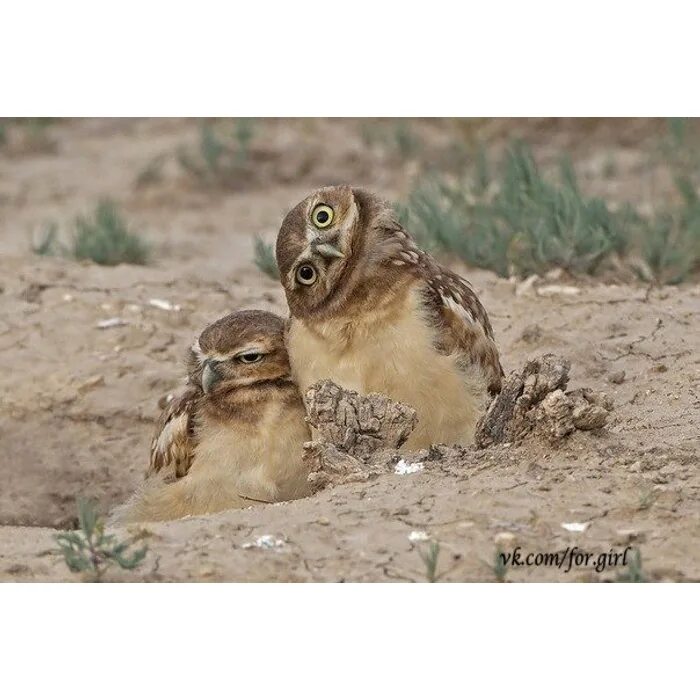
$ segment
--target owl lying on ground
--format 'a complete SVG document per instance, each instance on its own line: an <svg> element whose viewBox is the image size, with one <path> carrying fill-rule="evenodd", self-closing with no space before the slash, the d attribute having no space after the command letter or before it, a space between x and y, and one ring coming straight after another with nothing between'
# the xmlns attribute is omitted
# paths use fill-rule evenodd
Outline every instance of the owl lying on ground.
<svg viewBox="0 0 700 700"><path fill-rule="evenodd" d="M241 311L224 317L206 328L187 354L188 382L183 394L169 403L161 415L151 447L151 458L146 481L131 499L114 514L113 523L165 520L247 506L257 501L271 502L298 498L308 494L307 471L302 462L302 444L310 438L303 405L297 386L291 379L289 362L284 343L284 320L274 314L260 311Z"/></svg>
<svg viewBox="0 0 700 700"><path fill-rule="evenodd" d="M276 244L276 258L291 314L287 343L293 375L302 392L318 380L328 379L359 393L381 392L418 410L419 424L405 445L407 449L424 448L433 443L470 443L489 394L499 393L503 374L488 315L469 283L420 250L398 222L392 207L369 192L347 186L322 188L294 207L283 220Z"/></svg>

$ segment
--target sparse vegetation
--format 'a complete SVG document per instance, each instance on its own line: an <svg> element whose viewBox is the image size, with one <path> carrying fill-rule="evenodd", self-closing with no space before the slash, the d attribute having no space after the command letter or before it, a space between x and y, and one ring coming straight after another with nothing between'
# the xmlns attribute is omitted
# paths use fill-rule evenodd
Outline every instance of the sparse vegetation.
<svg viewBox="0 0 700 700"><path fill-rule="evenodd" d="M505 562L504 554L501 548L497 546L494 556L494 561L492 567L493 572L497 582L501 583L505 582L508 568Z"/></svg>
<svg viewBox="0 0 700 700"><path fill-rule="evenodd" d="M646 583L650 581L649 576L643 571L641 553L637 547L630 551L631 557L626 569L617 576L617 582L636 583Z"/></svg>
<svg viewBox="0 0 700 700"><path fill-rule="evenodd" d="M562 159L560 183L551 182L541 174L528 147L522 144L514 144L509 148L497 183L491 179L492 167L482 151L476 159L476 171L465 181L451 181L436 175L428 176L419 183L400 213L404 222L424 246L434 250L454 253L470 264L492 270L502 276L513 274L527 275L558 266L576 272L593 273L606 255L624 250L627 240L628 213L613 213L602 200L581 195L573 168L568 159Z"/></svg>
<svg viewBox="0 0 700 700"><path fill-rule="evenodd" d="M664 151L674 174L679 203L674 207L666 207L651 216L644 216L628 205L615 209L602 199L583 195L574 168L567 155L560 158L559 178L546 177L538 167L528 146L519 142L511 145L500 168L494 168L483 149L477 150L472 167L464 177L457 179L429 173L420 178L405 202L397 206L400 219L424 247L437 252L453 254L471 265L492 270L501 276L541 274L552 268L561 268L572 273L596 274L615 255L629 260L628 267L644 279L661 283L679 283L700 267L700 199L697 182L700 169L700 147L697 158L690 158L686 132L676 127Z"/></svg>
<svg viewBox="0 0 700 700"><path fill-rule="evenodd" d="M439 580L439 576L437 573L437 568L440 551L440 546L438 542L432 541L428 546L427 551L419 548L419 554L425 566L425 572L426 580L431 583L435 583Z"/></svg>
<svg viewBox="0 0 700 700"><path fill-rule="evenodd" d="M276 261L274 249L272 245L265 242L260 236L256 236L254 242L254 262L257 268L273 280L279 280L279 273Z"/></svg>
<svg viewBox="0 0 700 700"><path fill-rule="evenodd" d="M228 128L218 124L205 123L201 125L198 149L194 152L184 148L180 149L177 156L180 166L191 176L202 183L209 185L225 185L244 173L249 157L251 143L254 136L254 122L250 119L241 118L233 120L233 125Z"/></svg>
<svg viewBox="0 0 700 700"><path fill-rule="evenodd" d="M125 570L132 570L138 567L145 558L148 550L147 546L129 551L134 544L134 540L118 542L114 535L105 535L105 525L99 517L94 503L85 499L78 499L79 530L59 533L55 538L66 564L71 571L85 573L95 581L100 581L109 565L115 564Z"/></svg>
<svg viewBox="0 0 700 700"><path fill-rule="evenodd" d="M101 265L114 265L125 263L144 265L149 261L150 248L140 235L130 229L118 211L114 203L108 200L102 200L98 204L92 217L80 217L76 219L71 251L76 259L89 259Z"/></svg>
<svg viewBox="0 0 700 700"><path fill-rule="evenodd" d="M131 230L119 212L115 204L109 200L101 200L91 217L80 216L75 221L70 243L66 246L58 238L58 225L54 222L47 223L38 240L32 247L33 252L39 255L62 255L80 260L89 259L101 265L111 266L123 263L143 265L148 262L150 255L150 245L136 232Z"/></svg>

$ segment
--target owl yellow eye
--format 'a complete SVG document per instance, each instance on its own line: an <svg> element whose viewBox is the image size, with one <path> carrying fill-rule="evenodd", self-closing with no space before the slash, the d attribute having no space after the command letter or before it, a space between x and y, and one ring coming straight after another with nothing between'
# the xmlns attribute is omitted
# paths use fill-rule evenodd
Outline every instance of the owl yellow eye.
<svg viewBox="0 0 700 700"><path fill-rule="evenodd" d="M312 213L312 223L318 228L326 228L332 223L334 216L334 211L330 206L323 204L319 204L314 209Z"/></svg>
<svg viewBox="0 0 700 700"><path fill-rule="evenodd" d="M313 285L317 278L317 273L314 267L309 264L301 264L296 271L296 279L300 284L308 286Z"/></svg>

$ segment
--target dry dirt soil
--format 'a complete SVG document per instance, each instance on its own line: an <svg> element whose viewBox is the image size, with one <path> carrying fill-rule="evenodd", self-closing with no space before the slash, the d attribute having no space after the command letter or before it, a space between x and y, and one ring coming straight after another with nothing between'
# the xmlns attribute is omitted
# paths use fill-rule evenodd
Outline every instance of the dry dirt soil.
<svg viewBox="0 0 700 700"><path fill-rule="evenodd" d="M284 213L317 185L347 181L373 188L390 199L402 196L422 162L400 156L381 124L332 120L258 121L247 172L224 188L201 185L184 176L173 155L182 146L196 146L199 124L190 120L99 120L53 122L39 140L14 133L0 156L0 581L79 581L55 551L56 529L75 527L75 496L95 497L104 513L127 498L142 477L159 399L181 383L183 351L205 324L232 310L253 307L285 312L281 289L251 264L254 233L272 241ZM595 433L577 433L557 449L537 440L427 461L419 473L383 475L371 481L327 489L306 499L134 529L150 546L144 565L134 572L109 571L107 581L426 581L430 541L440 543L435 575L445 581L613 581L628 570L615 568L521 566L499 572L494 566L496 551L555 552L574 547L597 555L631 546L641 553L642 574L651 580L700 581L700 475L698 468L700 401L700 287L696 282L658 289L585 280L545 280L529 288L487 272L457 267L479 291L490 314L507 372L531 357L552 351L572 361L570 387L587 386L607 392L616 402L609 426ZM648 152L661 127L646 120L615 124L601 120L479 121L467 124L441 120L415 122L411 127L425 143L424 159L433 167L449 156L451 139L482 140L497 149L513 134L527 137L544 163L562 148L570 149L590 191L643 204L651 183L663 194L664 174L650 174ZM152 265L107 267L32 254L32 237L48 219L66 226L104 195L116 200L130 222L146 233L155 248ZM134 182L159 155L165 160L160 178L140 187ZM548 284L576 286L574 294L548 293ZM118 317L124 324L100 330L98 322ZM614 180L604 174L612 157L618 167ZM155 307L151 300L167 301L172 309ZM578 533L562 526L581 522Z"/></svg>

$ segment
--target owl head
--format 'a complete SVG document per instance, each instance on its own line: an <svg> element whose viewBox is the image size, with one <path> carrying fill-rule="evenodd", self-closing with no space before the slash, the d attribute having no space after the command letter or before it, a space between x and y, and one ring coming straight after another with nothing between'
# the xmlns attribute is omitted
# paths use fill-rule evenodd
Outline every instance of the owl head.
<svg viewBox="0 0 700 700"><path fill-rule="evenodd" d="M255 310L246 310L229 314L206 327L189 351L187 361L189 382L202 388L205 395L213 402L226 400L232 393L244 387L260 386L289 377L290 370L288 357L284 342L285 320L272 313Z"/></svg>
<svg viewBox="0 0 700 700"><path fill-rule="evenodd" d="M398 227L393 210L387 203L366 191L348 186L336 186L319 189L294 207L283 220L276 244L276 259L292 317L335 315L343 306L368 300L383 287L390 284L397 270L379 270L400 243L395 234Z"/></svg>

